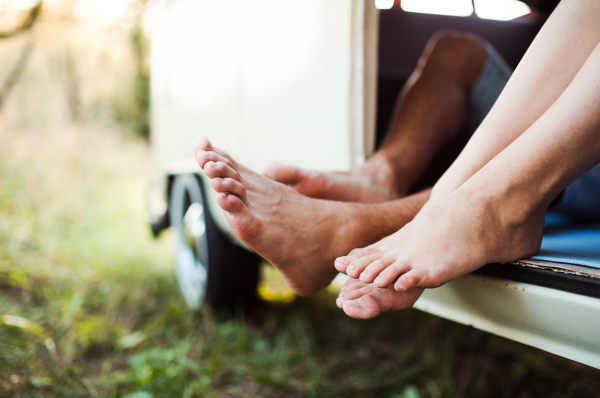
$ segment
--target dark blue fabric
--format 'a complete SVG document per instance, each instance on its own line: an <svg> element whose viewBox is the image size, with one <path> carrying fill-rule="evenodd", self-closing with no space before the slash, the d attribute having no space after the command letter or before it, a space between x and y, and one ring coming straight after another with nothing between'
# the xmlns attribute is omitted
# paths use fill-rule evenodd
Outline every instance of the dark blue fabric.
<svg viewBox="0 0 600 398"><path fill-rule="evenodd" d="M561 201L553 208L553 212L562 214L577 218L588 218L593 217L597 219L600 218L600 164L594 167L567 187L564 192Z"/></svg>
<svg viewBox="0 0 600 398"><path fill-rule="evenodd" d="M600 218L586 220L569 218L558 214L549 212L546 216L546 223L544 231L544 236L539 254L531 258L541 260L600 268Z"/></svg>
<svg viewBox="0 0 600 398"><path fill-rule="evenodd" d="M465 119L466 126L468 130L473 131L478 127L487 115L506 85L512 74L512 70L498 52L485 39L479 38L486 49L487 55L485 65L478 80L468 98Z"/></svg>

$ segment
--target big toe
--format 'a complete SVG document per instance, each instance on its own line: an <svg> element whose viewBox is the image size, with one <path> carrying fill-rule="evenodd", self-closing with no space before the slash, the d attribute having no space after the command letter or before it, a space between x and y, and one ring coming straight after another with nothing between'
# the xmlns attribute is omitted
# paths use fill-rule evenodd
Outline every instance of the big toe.
<svg viewBox="0 0 600 398"><path fill-rule="evenodd" d="M347 315L357 319L370 319L384 313L393 313L405 310L411 308L423 292L423 289L413 289L407 292L397 292L390 286L387 288L377 288L372 290L368 293L354 300L343 300L343 309ZM347 293L346 297L352 296Z"/></svg>
<svg viewBox="0 0 600 398"><path fill-rule="evenodd" d="M194 152L197 158L199 151L211 151L215 153L219 156L226 158L229 162L235 163L232 157L228 153L217 147L213 146L210 140L206 137L201 137L196 140L194 147Z"/></svg>
<svg viewBox="0 0 600 398"><path fill-rule="evenodd" d="M380 315L385 311L384 303L381 302L381 297L377 297L378 295L376 291L375 291L354 300L350 300L344 301L342 309L349 316L356 319L370 319Z"/></svg>
<svg viewBox="0 0 600 398"><path fill-rule="evenodd" d="M195 153L197 153L200 151L209 151L213 150L213 147L210 141L207 137L201 137L196 140L194 147Z"/></svg>
<svg viewBox="0 0 600 398"><path fill-rule="evenodd" d="M298 169L294 167L286 165L280 163L275 161L271 161L267 166L263 174L267 177L279 182L286 184L296 184L300 182L304 177L303 173Z"/></svg>

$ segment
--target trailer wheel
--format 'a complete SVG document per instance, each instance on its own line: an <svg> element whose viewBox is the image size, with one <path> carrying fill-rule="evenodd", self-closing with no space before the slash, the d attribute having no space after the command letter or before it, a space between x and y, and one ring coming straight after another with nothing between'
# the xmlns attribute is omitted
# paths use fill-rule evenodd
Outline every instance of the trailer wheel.
<svg viewBox="0 0 600 398"><path fill-rule="evenodd" d="M188 305L193 309L199 309L205 301L214 309L227 311L231 313L250 310L256 301L256 290L258 281L260 257L230 242L227 236L219 230L211 216L200 177L193 173L174 176L170 196L170 223L174 232L174 249L175 268L179 285Z"/></svg>

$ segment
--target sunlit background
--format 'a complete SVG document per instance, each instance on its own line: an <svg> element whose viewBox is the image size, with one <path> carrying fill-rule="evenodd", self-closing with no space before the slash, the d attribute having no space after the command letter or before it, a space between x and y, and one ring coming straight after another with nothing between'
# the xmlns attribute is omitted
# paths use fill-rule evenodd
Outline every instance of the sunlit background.
<svg viewBox="0 0 600 398"><path fill-rule="evenodd" d="M125 30L131 29L133 26L137 17L143 13L144 25L146 28L150 29L158 11L162 7L166 4L166 0L152 0L143 2L138 0L44 0L44 7L54 11L62 13L65 17L72 13L79 21L84 21L86 26L96 27L103 24L112 24L117 23ZM15 23L15 18L21 12L29 9L39 3L39 0L0 0L0 13L2 20L2 27L6 28L11 22Z"/></svg>

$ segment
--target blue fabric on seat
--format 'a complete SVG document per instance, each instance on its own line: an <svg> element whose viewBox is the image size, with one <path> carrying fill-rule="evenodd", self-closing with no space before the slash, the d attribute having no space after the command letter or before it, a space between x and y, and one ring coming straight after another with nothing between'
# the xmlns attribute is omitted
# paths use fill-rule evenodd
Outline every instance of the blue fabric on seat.
<svg viewBox="0 0 600 398"><path fill-rule="evenodd" d="M596 219L600 218L600 164L595 166L568 186L564 191L562 198L557 205L552 208L553 212L569 216L575 218L579 218L588 219L592 217Z"/></svg>
<svg viewBox="0 0 600 398"><path fill-rule="evenodd" d="M600 269L600 219L595 219L585 220L569 218L555 213L548 212L546 216L546 222L543 239L540 251L533 259L586 266Z"/></svg>

